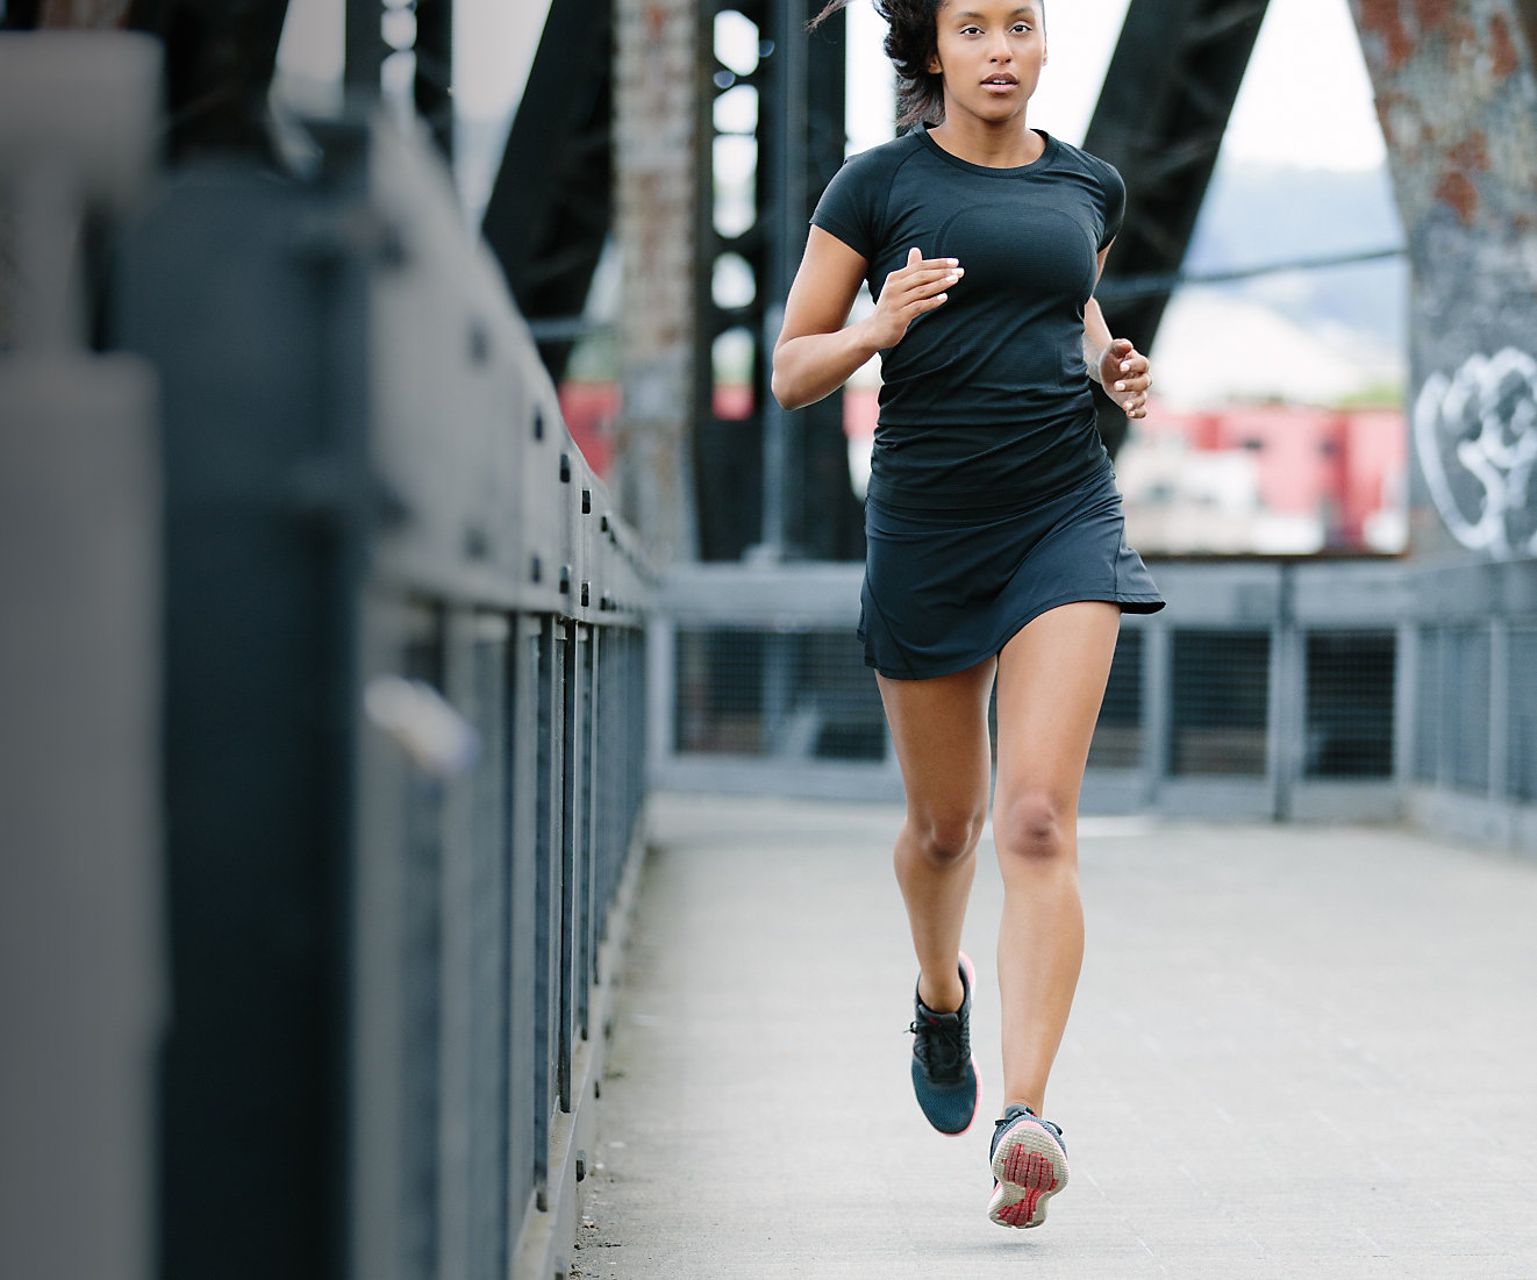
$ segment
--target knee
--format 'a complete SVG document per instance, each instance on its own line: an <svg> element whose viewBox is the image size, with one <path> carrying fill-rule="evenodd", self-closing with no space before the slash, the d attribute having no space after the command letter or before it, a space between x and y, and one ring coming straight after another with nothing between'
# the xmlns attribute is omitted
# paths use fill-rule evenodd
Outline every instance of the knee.
<svg viewBox="0 0 1537 1280"><path fill-rule="evenodd" d="M941 866L960 861L972 853L980 837L984 819L984 813L961 810L910 814L907 821L908 833L919 854L927 861Z"/></svg>
<svg viewBox="0 0 1537 1280"><path fill-rule="evenodd" d="M1001 859L1020 858L1032 861L1060 861L1071 856L1072 851L1070 806L1061 798L1045 790L1027 790L1013 796L994 809L994 839Z"/></svg>

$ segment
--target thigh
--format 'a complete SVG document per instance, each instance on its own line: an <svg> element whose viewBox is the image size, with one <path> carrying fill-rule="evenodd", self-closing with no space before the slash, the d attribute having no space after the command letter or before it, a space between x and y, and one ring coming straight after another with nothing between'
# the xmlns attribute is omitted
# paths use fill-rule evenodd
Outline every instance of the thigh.
<svg viewBox="0 0 1537 1280"><path fill-rule="evenodd" d="M922 815L941 817L975 816L979 820L985 814L991 775L991 754L987 722L987 710L996 664L992 659L964 671L929 679L905 680L876 676L904 781L909 810Z"/></svg>
<svg viewBox="0 0 1537 1280"><path fill-rule="evenodd" d="M998 799L1027 795L1072 813L1075 809L1089 747L1102 702L1120 625L1120 606L1109 601L1076 601L1047 610L1014 635L998 658Z"/></svg>

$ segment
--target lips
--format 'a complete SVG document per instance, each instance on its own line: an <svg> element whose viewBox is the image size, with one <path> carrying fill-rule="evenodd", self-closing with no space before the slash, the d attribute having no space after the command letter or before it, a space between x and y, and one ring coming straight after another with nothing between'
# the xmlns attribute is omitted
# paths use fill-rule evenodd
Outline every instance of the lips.
<svg viewBox="0 0 1537 1280"><path fill-rule="evenodd" d="M1004 86L1016 86L1018 83L1017 79L1011 75L998 75L986 79L981 83L985 85Z"/></svg>

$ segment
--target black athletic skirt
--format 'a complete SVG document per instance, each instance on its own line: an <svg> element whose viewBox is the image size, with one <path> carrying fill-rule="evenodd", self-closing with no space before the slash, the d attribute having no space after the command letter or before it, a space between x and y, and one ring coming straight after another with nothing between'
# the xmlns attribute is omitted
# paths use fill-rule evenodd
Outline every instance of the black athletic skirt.
<svg viewBox="0 0 1537 1280"><path fill-rule="evenodd" d="M1125 612L1153 613L1166 604L1140 556L1125 541L1122 499L1108 460L1087 479L1064 492L1025 504L957 509L906 507L867 498L865 508L867 554L858 631L868 665L890 678L930 678L964 670L997 655L1017 632L1040 613L1071 600L1117 601Z"/></svg>

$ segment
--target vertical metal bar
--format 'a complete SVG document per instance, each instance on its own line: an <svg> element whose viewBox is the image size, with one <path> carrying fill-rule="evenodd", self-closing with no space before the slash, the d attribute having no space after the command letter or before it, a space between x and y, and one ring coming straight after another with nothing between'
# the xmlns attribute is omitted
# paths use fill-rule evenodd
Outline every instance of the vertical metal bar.
<svg viewBox="0 0 1537 1280"><path fill-rule="evenodd" d="M1142 707L1144 734L1142 745L1147 803L1155 807L1168 774L1171 746L1172 720L1171 716L1172 634L1168 624L1151 620L1144 628L1142 688Z"/></svg>
<svg viewBox="0 0 1537 1280"><path fill-rule="evenodd" d="M439 1159L436 1272L442 1275L465 1275L467 1268L466 1249L471 1191L467 1181L469 1151L473 945L474 778L463 778L444 785L438 887L440 956L435 995L438 1010L439 1032L436 1110ZM454 608L446 613L443 626L444 654L441 688L451 706L474 709L474 620L468 610Z"/></svg>
<svg viewBox="0 0 1537 1280"><path fill-rule="evenodd" d="M1450 696L1449 679L1453 665L1453 652L1457 631L1454 626L1444 625L1438 627L1434 661L1434 682L1438 692L1437 718L1435 728L1435 760L1434 783L1437 790L1444 793L1452 788L1453 779L1450 727L1455 704Z"/></svg>
<svg viewBox="0 0 1537 1280"><path fill-rule="evenodd" d="M546 1112L537 1082L543 1051L540 1016L536 1007L541 968L538 940L541 916L539 895L539 804L541 695L540 654L543 632L538 616L522 615L516 619L508 693L507 734L512 760L508 775L508 827L506 836L510 865L507 887L510 996L508 1018L508 1199L514 1237L534 1189L539 1163L539 1117Z"/></svg>
<svg viewBox="0 0 1537 1280"><path fill-rule="evenodd" d="M766 110L760 109L760 163L768 175L766 208L760 210L760 223L767 231L766 277L767 295L761 352L771 353L783 318L783 303L794 275L798 250L804 241L806 121L806 75L805 0L769 0L770 30L775 49L768 63ZM795 422L794 415L782 409L772 395L763 395L763 515L760 554L770 560L784 557L787 531L787 489ZM767 370L759 370L758 386L767 388Z"/></svg>
<svg viewBox="0 0 1537 1280"><path fill-rule="evenodd" d="M453 0L416 0L416 60L413 90L416 110L426 123L433 138L443 155L452 162L454 151L454 113L451 89L453 48Z"/></svg>
<svg viewBox="0 0 1537 1280"><path fill-rule="evenodd" d="M591 708L588 739L589 747L586 780L589 799L587 804L591 916L588 929L589 984L601 981L599 947L604 931L608 900L608 825L610 810L606 796L607 772L604 767L607 726L610 714L602 676L610 630L594 627L589 647L589 672L587 684ZM589 1010L584 996L582 1027L584 1038L591 1035Z"/></svg>
<svg viewBox="0 0 1537 1280"><path fill-rule="evenodd" d="M382 27L383 6L380 0L346 0L345 12L344 59L343 82L348 93L368 98L377 98L381 91L381 68L390 50L384 41Z"/></svg>
<svg viewBox="0 0 1537 1280"><path fill-rule="evenodd" d="M536 997L536 1034L539 1047L536 1086L538 1108L535 1138L535 1176L541 1209L547 1202L548 1160L552 1118L559 1094L561 903L564 891L561 852L563 841L561 791L564 689L564 623L553 615L544 615L542 622L539 683L537 868L538 936L538 987Z"/></svg>
<svg viewBox="0 0 1537 1280"><path fill-rule="evenodd" d="M594 657L599 628L582 625L578 628L582 635L578 684L580 742L575 764L573 790L576 811L580 814L574 851L577 868L578 908L576 915L577 949L575 972L575 1013L576 1035L588 1039L588 1014L595 953L596 918L598 913L595 820L593 809L594 728L596 706L593 687Z"/></svg>
<svg viewBox="0 0 1537 1280"><path fill-rule="evenodd" d="M651 647L659 633L648 629L630 633L627 668L627 687L630 712L628 719L629 738L625 745L627 762L621 856L627 856L633 836L641 795L646 787L645 772L646 748L650 736L647 721L647 671L657 669Z"/></svg>
<svg viewBox="0 0 1537 1280"><path fill-rule="evenodd" d="M1299 649L1300 639L1295 619L1294 596L1295 587L1294 566L1284 565L1277 566L1276 615L1270 631L1270 649L1267 687L1266 778L1271 798L1271 816L1278 821L1291 817L1293 791L1298 771L1297 755L1301 739L1303 660Z"/></svg>
<svg viewBox="0 0 1537 1280"><path fill-rule="evenodd" d="M577 779L580 773L582 730L580 714L580 691L582 627L573 622L563 622L563 711L560 789L563 828L560 849L562 889L557 906L560 914L558 992L557 1098L560 1110L569 1113L574 1105L571 1088L575 1013L574 986L578 894L576 853L581 837L581 815L577 807Z"/></svg>
<svg viewBox="0 0 1537 1280"><path fill-rule="evenodd" d="M507 947L505 901L508 866L504 845L506 784L509 768L505 715L510 631L506 616L481 611L474 615L470 695L482 746L474 771L469 903L470 969L466 985L469 995L467 1121L465 1280L498 1280L505 1273L506 1169L503 1150L506 1130L507 1017Z"/></svg>
<svg viewBox="0 0 1537 1280"><path fill-rule="evenodd" d="M443 793L441 783L414 769L409 775L404 798L405 828L402 850L400 965L402 974L401 1017L402 1082L401 1267L406 1277L425 1277L437 1273L440 1221L439 1101L441 1090L440 1060L441 1028ZM441 618L422 612L415 620L417 632L406 651L406 675L440 688L445 665Z"/></svg>
<svg viewBox="0 0 1537 1280"><path fill-rule="evenodd" d="M1497 613L1490 617L1489 683L1488 794L1491 799L1502 802L1508 799L1508 775L1510 719L1509 619ZM1496 608L1502 608L1496 595Z"/></svg>
<svg viewBox="0 0 1537 1280"><path fill-rule="evenodd" d="M1412 784L1415 765L1414 747L1421 717L1417 697L1417 683L1419 656L1419 627L1413 619L1398 622L1395 662L1394 713L1394 758L1393 775L1401 802Z"/></svg>

